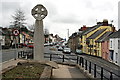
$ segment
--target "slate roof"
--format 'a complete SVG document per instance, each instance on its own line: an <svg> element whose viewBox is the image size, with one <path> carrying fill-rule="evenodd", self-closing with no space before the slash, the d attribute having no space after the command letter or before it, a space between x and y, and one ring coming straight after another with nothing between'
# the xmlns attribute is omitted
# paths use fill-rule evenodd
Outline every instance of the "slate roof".
<svg viewBox="0 0 120 80"><path fill-rule="evenodd" d="M104 41L109 40L110 35L114 33L112 32L107 32L104 34L94 42L100 42Z"/></svg>
<svg viewBox="0 0 120 80"><path fill-rule="evenodd" d="M85 35L94 30L101 26L102 25L96 25L94 26L90 29L86 31L83 35Z"/></svg>
<svg viewBox="0 0 120 80"><path fill-rule="evenodd" d="M113 33L110 37L111 38L120 38L120 28L119 30Z"/></svg>
<svg viewBox="0 0 120 80"><path fill-rule="evenodd" d="M89 37L86 39L94 39L99 35L105 31L107 29L101 29L99 30L94 33Z"/></svg>
<svg viewBox="0 0 120 80"><path fill-rule="evenodd" d="M76 32L72 34L69 38L73 38L73 37L77 36L81 37L86 31L88 31L94 27L87 27L87 29L81 32Z"/></svg>

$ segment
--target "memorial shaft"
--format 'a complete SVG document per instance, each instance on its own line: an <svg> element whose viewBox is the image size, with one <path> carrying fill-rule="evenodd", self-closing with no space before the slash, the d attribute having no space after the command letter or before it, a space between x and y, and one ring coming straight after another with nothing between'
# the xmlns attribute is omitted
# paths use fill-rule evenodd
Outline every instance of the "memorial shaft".
<svg viewBox="0 0 120 80"><path fill-rule="evenodd" d="M44 38L43 25L43 21L41 20L42 21L36 20L35 25L34 39L34 59L37 60L43 61L44 59Z"/></svg>

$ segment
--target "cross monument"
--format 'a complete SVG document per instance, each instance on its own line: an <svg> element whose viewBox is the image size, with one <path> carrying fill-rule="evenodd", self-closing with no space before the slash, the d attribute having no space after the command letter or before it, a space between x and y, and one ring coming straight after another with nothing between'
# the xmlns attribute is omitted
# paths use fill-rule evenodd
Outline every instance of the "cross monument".
<svg viewBox="0 0 120 80"><path fill-rule="evenodd" d="M46 9L43 5L39 4L37 5L33 8L31 12L32 16L36 19L35 24L34 39L34 60L43 61L44 61L44 37L43 24L43 20L47 15L48 13Z"/></svg>

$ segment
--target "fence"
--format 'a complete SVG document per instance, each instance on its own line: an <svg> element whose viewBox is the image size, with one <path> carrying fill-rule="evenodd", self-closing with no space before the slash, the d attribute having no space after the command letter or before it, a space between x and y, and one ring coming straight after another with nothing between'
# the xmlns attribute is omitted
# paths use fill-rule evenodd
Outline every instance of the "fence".
<svg viewBox="0 0 120 80"><path fill-rule="evenodd" d="M83 68L85 69L83 70L89 71L87 72L95 77L93 78L97 78L103 80L103 79L106 80L113 80L116 79L114 80L120 79L120 75L118 71L115 72L115 71L108 69L110 68L107 69L101 65L99 65L91 60L90 60L85 57L83 56L85 55L75 55L63 54L49 53L44 53L45 60L46 59L51 61L64 62L77 64ZM22 51L18 52L18 58L24 58L28 59L28 58L32 59L33 58L33 54L32 53L34 52L30 51L32 52L27 52Z"/></svg>

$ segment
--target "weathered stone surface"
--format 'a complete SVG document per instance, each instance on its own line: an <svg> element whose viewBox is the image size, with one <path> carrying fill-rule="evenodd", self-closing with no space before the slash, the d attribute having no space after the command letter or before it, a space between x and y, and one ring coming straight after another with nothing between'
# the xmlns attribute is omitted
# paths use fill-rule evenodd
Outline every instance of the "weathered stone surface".
<svg viewBox="0 0 120 80"><path fill-rule="evenodd" d="M52 67L48 66L46 66L42 74L41 75L40 80L52 80L50 79L52 75Z"/></svg>
<svg viewBox="0 0 120 80"><path fill-rule="evenodd" d="M56 69L59 68L57 63L53 61L47 61L46 64Z"/></svg>
<svg viewBox="0 0 120 80"><path fill-rule="evenodd" d="M48 13L46 9L43 5L39 4L37 5L33 8L31 12L33 17L37 20L41 20L45 18L46 17Z"/></svg>

